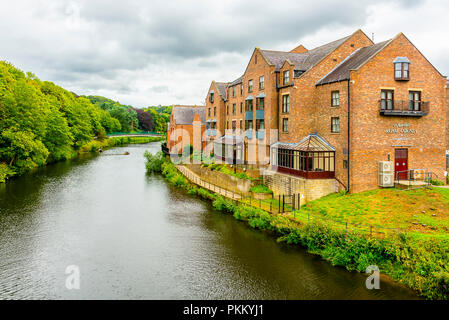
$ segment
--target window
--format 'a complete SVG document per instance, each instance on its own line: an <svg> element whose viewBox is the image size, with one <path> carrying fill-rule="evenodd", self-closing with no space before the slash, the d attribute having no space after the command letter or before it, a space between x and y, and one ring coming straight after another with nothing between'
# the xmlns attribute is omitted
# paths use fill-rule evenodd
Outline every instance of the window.
<svg viewBox="0 0 449 320"><path fill-rule="evenodd" d="M340 121L339 117L332 117L331 120L331 132L334 133L339 133L340 131Z"/></svg>
<svg viewBox="0 0 449 320"><path fill-rule="evenodd" d="M229 121L226 121L226 129L229 129Z"/></svg>
<svg viewBox="0 0 449 320"><path fill-rule="evenodd" d="M421 109L421 92L419 91L410 91L409 94L409 110L412 111L420 111Z"/></svg>
<svg viewBox="0 0 449 320"><path fill-rule="evenodd" d="M344 169L348 169L348 160L343 160L343 167Z"/></svg>
<svg viewBox="0 0 449 320"><path fill-rule="evenodd" d="M248 83L248 92L252 92L253 90L253 80L249 80Z"/></svg>
<svg viewBox="0 0 449 320"><path fill-rule="evenodd" d="M253 128L253 121L251 120L246 120L245 123L245 129L248 130L252 130Z"/></svg>
<svg viewBox="0 0 449 320"><path fill-rule="evenodd" d="M288 118L284 118L282 121L282 128L283 132L288 132Z"/></svg>
<svg viewBox="0 0 449 320"><path fill-rule="evenodd" d="M226 113L228 116L229 112L229 105L226 105Z"/></svg>
<svg viewBox="0 0 449 320"><path fill-rule="evenodd" d="M264 110L264 98L257 98L256 103L256 109L259 110Z"/></svg>
<svg viewBox="0 0 449 320"><path fill-rule="evenodd" d="M264 119L257 119L256 122L256 130L264 130Z"/></svg>
<svg viewBox="0 0 449 320"><path fill-rule="evenodd" d="M289 113L289 105L290 107L289 98L289 94L287 94L282 96L282 112L285 113Z"/></svg>
<svg viewBox="0 0 449 320"><path fill-rule="evenodd" d="M381 90L381 109L384 110L393 110L394 108L394 91L392 90Z"/></svg>
<svg viewBox="0 0 449 320"><path fill-rule="evenodd" d="M255 55L255 60L254 61L256 65L257 63L257 55Z"/></svg>
<svg viewBox="0 0 449 320"><path fill-rule="evenodd" d="M234 134L236 131L236 121L234 121L236 120L232 121L232 130Z"/></svg>
<svg viewBox="0 0 449 320"><path fill-rule="evenodd" d="M242 97L243 94L243 84L241 84L240 89L240 93Z"/></svg>
<svg viewBox="0 0 449 320"><path fill-rule="evenodd" d="M240 114L244 113L243 112L243 102L241 102L240 105Z"/></svg>
<svg viewBox="0 0 449 320"><path fill-rule="evenodd" d="M397 57L394 61L394 75L396 80L409 80L409 67L410 61L405 57Z"/></svg>
<svg viewBox="0 0 449 320"><path fill-rule="evenodd" d="M210 118L211 114L211 108L208 108L208 115Z"/></svg>
<svg viewBox="0 0 449 320"><path fill-rule="evenodd" d="M232 88L232 96L235 97L236 95L236 89L234 85Z"/></svg>
<svg viewBox="0 0 449 320"><path fill-rule="evenodd" d="M240 129L243 129L243 120L240 120L240 127L239 125Z"/></svg>
<svg viewBox="0 0 449 320"><path fill-rule="evenodd" d="M214 92L210 92L209 100L212 104L214 101Z"/></svg>
<svg viewBox="0 0 449 320"><path fill-rule="evenodd" d="M236 105L234 102L233 107L233 115L236 115Z"/></svg>
<svg viewBox="0 0 449 320"><path fill-rule="evenodd" d="M264 76L260 76L259 79L259 88L260 90L264 89Z"/></svg>
<svg viewBox="0 0 449 320"><path fill-rule="evenodd" d="M331 105L332 107L336 107L340 105L340 102L339 91L333 91L331 94Z"/></svg>
<svg viewBox="0 0 449 320"><path fill-rule="evenodd" d="M214 116L216 116L216 107L214 107Z"/></svg>
<svg viewBox="0 0 449 320"><path fill-rule="evenodd" d="M287 70L288 71L284 71L283 74L283 85L287 85L289 82L289 71Z"/></svg>
<svg viewBox="0 0 449 320"><path fill-rule="evenodd" d="M253 111L253 101L251 98L250 100L246 100L246 111Z"/></svg>

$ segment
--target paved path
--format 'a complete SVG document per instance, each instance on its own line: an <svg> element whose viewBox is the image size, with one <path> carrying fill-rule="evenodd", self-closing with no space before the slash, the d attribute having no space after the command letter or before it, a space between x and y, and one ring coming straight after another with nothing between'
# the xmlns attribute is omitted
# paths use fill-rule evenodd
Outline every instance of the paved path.
<svg viewBox="0 0 449 320"><path fill-rule="evenodd" d="M242 195L222 188L213 184L210 183L203 180L195 173L191 170L184 166L179 165L175 167L188 179L192 182L204 188L214 192L231 199L236 200L240 200L242 199Z"/></svg>

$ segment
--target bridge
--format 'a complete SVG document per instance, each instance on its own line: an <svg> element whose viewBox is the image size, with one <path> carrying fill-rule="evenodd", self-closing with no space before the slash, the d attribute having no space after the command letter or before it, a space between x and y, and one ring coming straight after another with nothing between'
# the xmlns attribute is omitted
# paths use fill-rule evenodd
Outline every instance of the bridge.
<svg viewBox="0 0 449 320"><path fill-rule="evenodd" d="M159 137L164 136L161 134L156 132L152 132L149 131L145 132L116 132L110 133L105 136L109 137Z"/></svg>

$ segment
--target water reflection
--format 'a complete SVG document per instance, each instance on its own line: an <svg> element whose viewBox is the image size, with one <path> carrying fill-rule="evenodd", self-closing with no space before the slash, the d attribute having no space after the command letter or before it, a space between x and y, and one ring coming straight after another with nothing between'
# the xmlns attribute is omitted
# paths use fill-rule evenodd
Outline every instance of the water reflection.
<svg viewBox="0 0 449 320"><path fill-rule="evenodd" d="M190 196L167 185L160 176L145 176L143 154L147 148L154 152L159 150L159 143L139 145L109 150L100 156L88 155L78 159L52 165L14 180L0 188L0 298L25 299L77 299L403 299L416 298L412 292L396 285L381 282L381 290L369 291L364 286L365 276L336 268L299 248L276 243L273 237L250 228L230 216L216 212L208 203ZM81 272L81 290L67 290L65 286L65 268L69 265L79 265ZM125 151L131 152L128 156L114 155Z"/></svg>

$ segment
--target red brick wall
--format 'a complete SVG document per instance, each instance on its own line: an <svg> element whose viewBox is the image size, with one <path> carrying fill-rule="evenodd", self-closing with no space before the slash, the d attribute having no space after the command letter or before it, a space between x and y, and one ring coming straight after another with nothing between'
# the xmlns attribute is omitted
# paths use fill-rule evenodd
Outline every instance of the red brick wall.
<svg viewBox="0 0 449 320"><path fill-rule="evenodd" d="M406 37L401 34L397 37L383 50L357 71L351 72L351 128L350 165L351 187L352 193L377 188L377 161L388 160L388 153L394 162L394 152L395 146L405 146L409 149L408 164L409 169L427 168L437 175L440 180L444 180L446 137L440 133L446 125L446 107L445 80L409 41ZM381 88L394 88L395 100L408 100L409 90L422 90L422 101L430 101L430 110L429 114L420 118L410 117L386 117L379 114L379 101ZM397 56L406 56L410 61L410 81L395 81L393 72L394 68L393 61ZM390 128L399 123L409 124L411 129L417 130L417 134L388 134L384 131ZM408 140L396 140L399 138Z"/></svg>
<svg viewBox="0 0 449 320"><path fill-rule="evenodd" d="M347 187L348 185L348 179L347 175L348 169L344 169L343 161L348 159L348 94L348 82L344 81L316 87L316 92L313 105L314 109L313 118L313 130L316 132L336 149L335 156L335 175L338 180ZM338 117L340 121L340 133L331 133L331 117ZM331 107L331 93L334 91L338 91L340 96L340 103L338 107Z"/></svg>
<svg viewBox="0 0 449 320"><path fill-rule="evenodd" d="M244 110L245 108L245 99L250 95L254 96L253 105L253 136L251 140L245 139L247 146L247 160L264 162L269 160L269 146L271 139L277 142L277 137L271 137L270 133L270 129L274 128L277 129L277 120L278 108L277 104L278 98L278 94L276 88L276 75L274 71L274 66L269 65L258 49L256 48L250 60L246 70L243 76L243 96ZM264 116L265 136L264 140L256 140L256 96L263 92L265 93L264 108ZM259 89L259 77L264 75L264 89ZM248 91L248 81L252 79L253 81L253 90L250 94ZM262 149L259 153L259 145Z"/></svg>
<svg viewBox="0 0 449 320"><path fill-rule="evenodd" d="M313 114L315 101L319 101L321 98L316 96L320 94L315 88L315 83L328 73L340 63L349 55L359 48L372 45L372 42L360 29L348 39L333 52L326 57L314 67L305 73L299 78L294 79L294 87L290 87L282 88L279 93L279 104L281 113L282 99L281 94L290 93L290 114L286 115L279 114L279 129L282 125L282 118L289 117L290 128L288 134L283 133L280 129L279 140L285 142L296 142L317 129L313 127L315 123ZM282 78L282 69L279 78Z"/></svg>
<svg viewBox="0 0 449 320"><path fill-rule="evenodd" d="M216 85L215 86L215 81L212 81L206 99L206 121L216 119L217 121L217 134L215 138L217 138L224 135L225 129L225 123L226 119L225 114L225 102L220 94ZM214 93L214 102L210 102L209 99L210 93L213 89ZM215 117L214 114L214 107L216 107L217 112ZM213 141L214 137L210 137ZM210 110L210 117L209 114L209 108Z"/></svg>

